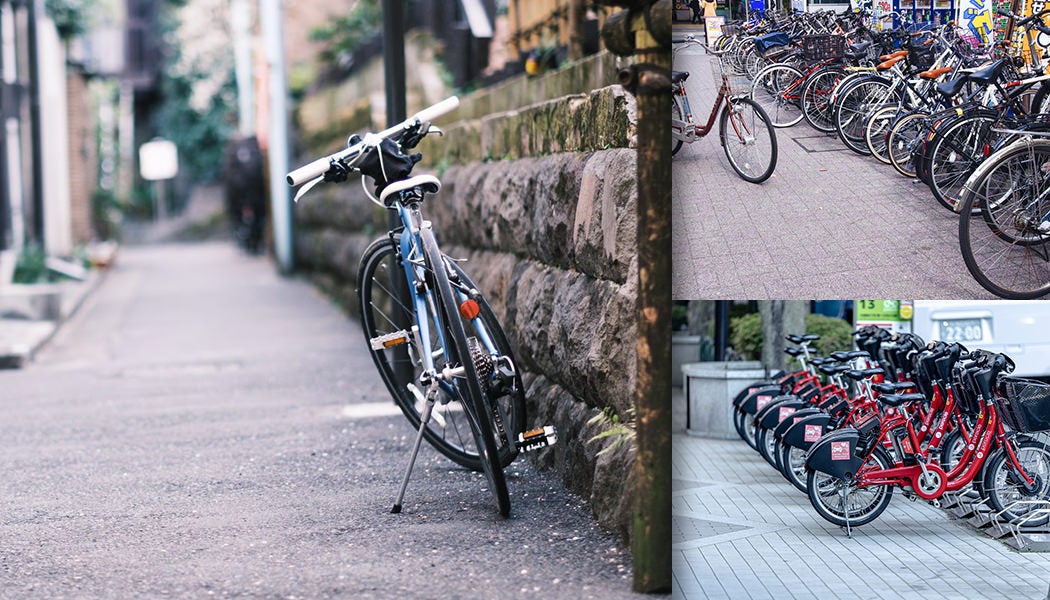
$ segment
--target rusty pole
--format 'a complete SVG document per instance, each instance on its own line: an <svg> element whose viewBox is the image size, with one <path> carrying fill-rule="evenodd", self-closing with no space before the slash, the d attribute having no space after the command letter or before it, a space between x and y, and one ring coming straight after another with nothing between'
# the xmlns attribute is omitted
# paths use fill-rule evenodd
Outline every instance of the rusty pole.
<svg viewBox="0 0 1050 600"><path fill-rule="evenodd" d="M637 99L637 246L638 250L637 355L635 402L637 421L637 456L633 473L637 486L632 545L634 561L634 591L645 593L669 592L671 588L671 305L671 156L667 142L670 137L670 0L644 0L640 2L614 2L629 8L611 16L603 27L602 36L610 51L623 56L634 56L638 62L619 73L620 83Z"/></svg>

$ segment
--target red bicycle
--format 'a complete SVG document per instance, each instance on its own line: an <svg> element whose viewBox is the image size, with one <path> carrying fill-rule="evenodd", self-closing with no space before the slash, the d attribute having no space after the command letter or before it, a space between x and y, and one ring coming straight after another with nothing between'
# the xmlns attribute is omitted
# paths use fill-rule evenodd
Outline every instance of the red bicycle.
<svg viewBox="0 0 1050 600"><path fill-rule="evenodd" d="M773 127L766 113L757 103L743 95L734 95L730 76L732 69L724 63L721 52L712 50L690 35L673 43L701 46L718 58L711 63L717 67L716 79L721 79L717 97L706 124L701 125L695 122L684 84L689 76L689 71L672 71L672 157L678 152L684 143L691 143L711 132L718 116L720 142L732 168L744 180L753 183L760 183L768 179L775 169L777 158L777 141Z"/></svg>

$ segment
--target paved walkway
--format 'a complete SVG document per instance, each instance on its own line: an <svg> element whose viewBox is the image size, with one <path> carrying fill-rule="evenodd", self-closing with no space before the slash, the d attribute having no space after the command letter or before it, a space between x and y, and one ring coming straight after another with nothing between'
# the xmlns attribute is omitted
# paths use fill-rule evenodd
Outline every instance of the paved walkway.
<svg viewBox="0 0 1050 600"><path fill-rule="evenodd" d="M717 133L683 147L673 162L673 297L678 299L844 298L941 298L991 298L968 274L957 245L958 218L935 201L927 187L901 177L889 166L851 152L836 138L820 134L803 121L792 128L777 129L779 158L774 176L760 186L740 180L731 168L718 141ZM677 53L674 68L692 73L686 84L693 112L705 121L715 98L711 59L696 46ZM675 27L676 34L697 29Z"/></svg>
<svg viewBox="0 0 1050 600"><path fill-rule="evenodd" d="M424 443L400 514L390 514L414 434L392 402L365 349L361 329L304 280L281 278L266 258L246 256L230 243L125 247L104 282L25 369L0 373L0 598L525 598L632 598L630 553L614 536L597 528L587 501L568 492L553 473L538 470L523 456L507 469L512 505L512 518L499 518L482 475L459 468Z"/></svg>
<svg viewBox="0 0 1050 600"><path fill-rule="evenodd" d="M706 439L677 434L674 438L673 489L673 593L676 598L786 599L847 598L859 600L880 598L1045 599L1050 583L1050 553L1018 553L925 503L910 502L896 493L880 519L855 530L853 539L817 515L806 496L795 489L743 441Z"/></svg>

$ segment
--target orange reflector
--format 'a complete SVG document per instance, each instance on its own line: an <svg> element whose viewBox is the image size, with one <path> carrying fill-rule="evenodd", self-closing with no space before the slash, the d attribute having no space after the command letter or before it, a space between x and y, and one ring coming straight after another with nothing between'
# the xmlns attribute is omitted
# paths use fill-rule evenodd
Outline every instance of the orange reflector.
<svg viewBox="0 0 1050 600"><path fill-rule="evenodd" d="M459 310L462 317L469 320L472 320L478 316L480 312L480 308L477 302L472 299L467 299L461 303Z"/></svg>
<svg viewBox="0 0 1050 600"><path fill-rule="evenodd" d="M383 347L388 348L402 344L408 341L407 335L406 337L400 337L392 339L387 340L383 342Z"/></svg>

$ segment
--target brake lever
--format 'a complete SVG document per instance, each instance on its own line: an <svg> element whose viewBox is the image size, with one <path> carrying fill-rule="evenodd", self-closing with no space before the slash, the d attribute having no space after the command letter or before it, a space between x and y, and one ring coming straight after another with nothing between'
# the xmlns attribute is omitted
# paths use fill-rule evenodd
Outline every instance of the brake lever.
<svg viewBox="0 0 1050 600"><path fill-rule="evenodd" d="M300 199L302 197L314 187L325 180L325 176L323 175L308 182L300 187L297 192L293 200L296 204Z"/></svg>

